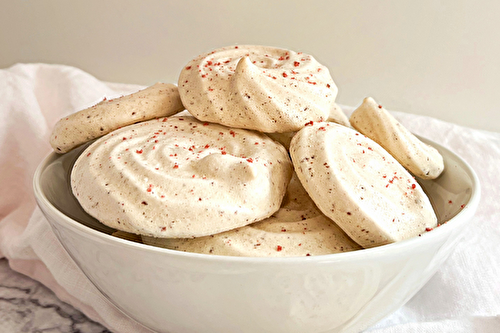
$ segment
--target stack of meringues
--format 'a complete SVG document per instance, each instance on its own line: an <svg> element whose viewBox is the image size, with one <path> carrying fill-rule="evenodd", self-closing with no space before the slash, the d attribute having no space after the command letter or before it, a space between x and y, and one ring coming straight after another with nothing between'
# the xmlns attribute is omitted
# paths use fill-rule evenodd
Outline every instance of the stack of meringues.
<svg viewBox="0 0 500 333"><path fill-rule="evenodd" d="M308 256L350 251L382 245L417 236L437 226L437 219L429 200L415 178L434 179L444 170L443 160L437 150L419 140L407 130L388 112L371 98L366 98L348 119L335 102L337 88L326 68L309 55L279 48L259 46L229 46L201 55L189 62L182 70L177 85L159 83L136 93L100 103L62 119L56 125L50 140L55 152L64 153L84 143L97 138L76 160L71 176L73 193L85 210L101 222L120 231L140 235L144 243L182 251L233 256Z"/></svg>

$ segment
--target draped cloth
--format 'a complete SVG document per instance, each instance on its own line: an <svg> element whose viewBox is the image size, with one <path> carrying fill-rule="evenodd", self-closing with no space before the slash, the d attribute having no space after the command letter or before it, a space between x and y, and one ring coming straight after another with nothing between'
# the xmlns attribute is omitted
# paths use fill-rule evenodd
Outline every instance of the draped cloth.
<svg viewBox="0 0 500 333"><path fill-rule="evenodd" d="M105 97L111 98L137 91L142 86L103 82L77 68L59 65L35 64L18 64L0 71L0 130L0 258L7 258L12 269L39 281L50 289L62 300L70 304L114 332L152 332L127 317L102 295L74 263L56 238L47 221L36 205L32 188L33 175L37 166L52 150L49 144L50 133L57 120L73 112L91 106ZM443 145L464 158L478 174L482 187L482 198L477 214L469 226L465 236L451 256L435 275L407 304L368 330L376 333L418 332L500 332L500 187L497 183L500 170L500 133L478 130L428 117L399 112L390 112L409 130ZM342 106L348 115L354 108Z"/></svg>

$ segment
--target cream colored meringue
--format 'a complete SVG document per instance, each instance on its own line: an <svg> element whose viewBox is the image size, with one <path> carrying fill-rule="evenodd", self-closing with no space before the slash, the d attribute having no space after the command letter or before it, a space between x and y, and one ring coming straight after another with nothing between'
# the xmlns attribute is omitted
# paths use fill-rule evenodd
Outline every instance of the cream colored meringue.
<svg viewBox="0 0 500 333"><path fill-rule="evenodd" d="M199 121L192 117L171 117L143 122L117 130L100 139L87 148L76 161L71 174L72 189L75 196L86 211L104 224L122 231L157 237L197 237L221 232L246 225L269 217L279 208L292 172L292 167L286 150L263 134L241 129L234 129L211 123Z"/></svg>
<svg viewBox="0 0 500 333"><path fill-rule="evenodd" d="M295 130L294 132L274 133L267 133L268 136L272 139L281 144L288 150L290 146L290 143L293 137L297 132Z"/></svg>
<svg viewBox="0 0 500 333"><path fill-rule="evenodd" d="M99 103L91 107L72 114L59 120L54 127L50 139L50 144L57 153L65 153L82 144L107 134L116 129L141 121L149 120L155 118L170 116L180 111L184 110L177 87L173 84L158 83L145 89L132 94L112 99L105 99Z"/></svg>
<svg viewBox="0 0 500 333"><path fill-rule="evenodd" d="M439 152L434 148L422 142L402 125L387 111L372 98L367 96L363 102L352 114L350 120L352 126L360 132L378 143L383 147L414 175L423 179L434 179L438 177L444 169L444 164L443 159Z"/></svg>
<svg viewBox="0 0 500 333"><path fill-rule="evenodd" d="M349 119L346 115L342 110L338 104L334 103L331 109L328 117L326 121L330 122L334 122L341 125L348 127L351 127L349 120Z"/></svg>
<svg viewBox="0 0 500 333"><path fill-rule="evenodd" d="M351 251L361 249L361 247L351 240L335 223L320 212L302 186L294 173L288 188L280 209L268 219L243 227L210 236L188 239L175 239L155 238L142 236L143 242L147 244L181 251L217 255L257 257L282 257L319 255Z"/></svg>
<svg viewBox="0 0 500 333"><path fill-rule="evenodd" d="M407 170L377 143L352 129L332 123L316 123L301 130L291 140L290 153L297 174L305 188L320 210L339 225L354 241L364 247L372 247L398 241L416 236L437 225L437 219L430 202L423 190Z"/></svg>
<svg viewBox="0 0 500 333"><path fill-rule="evenodd" d="M188 111L200 120L213 122L233 127L251 129L266 132L286 132L297 131L310 121L324 121L329 117L338 91L327 68L319 63L310 55L273 47L243 45L222 48L199 56L187 64L181 72L178 83L181 99Z"/></svg>
<svg viewBox="0 0 500 333"><path fill-rule="evenodd" d="M347 117L338 105L334 103L334 105L330 112L330 115L327 120L329 122L334 122L344 126L351 127L351 126ZM288 150L289 150L291 140L296 133L296 131L292 132L276 133L267 133L267 135L276 141L280 143Z"/></svg>

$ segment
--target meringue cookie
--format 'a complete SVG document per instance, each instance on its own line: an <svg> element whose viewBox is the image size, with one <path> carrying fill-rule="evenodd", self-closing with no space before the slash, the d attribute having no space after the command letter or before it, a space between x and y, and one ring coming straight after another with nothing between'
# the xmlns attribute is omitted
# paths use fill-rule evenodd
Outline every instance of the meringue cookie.
<svg viewBox="0 0 500 333"><path fill-rule="evenodd" d="M347 117L338 104L334 103L331 109L328 117L326 121L330 122L334 122L341 125L348 127L351 127L348 117Z"/></svg>
<svg viewBox="0 0 500 333"><path fill-rule="evenodd" d="M267 133L268 136L272 139L281 144L289 151L290 143L293 137L297 132L295 130L294 132L274 133Z"/></svg>
<svg viewBox="0 0 500 333"><path fill-rule="evenodd" d="M118 128L138 122L172 115L180 111L184 110L177 87L173 84L157 83L152 86L132 94L109 100L105 99L98 104L70 115L59 120L54 127L50 139L50 144L57 153L65 153L82 144L109 133Z"/></svg>
<svg viewBox="0 0 500 333"><path fill-rule="evenodd" d="M360 132L378 143L388 151L397 160L412 173L416 176L423 179L434 179L438 177L444 169L444 164L443 159L439 152L433 147L422 142L403 126L387 111L372 98L369 97L364 99L363 103L352 113L350 120L352 126Z"/></svg>
<svg viewBox="0 0 500 333"><path fill-rule="evenodd" d="M329 122L334 122L344 126L351 127L351 126L347 117L343 112L341 108L335 103L334 103L329 116L327 120ZM296 131L292 132L276 133L267 133L267 135L276 141L280 143L288 150L289 150L291 140L296 133Z"/></svg>
<svg viewBox="0 0 500 333"><path fill-rule="evenodd" d="M181 72L178 83L181 98L188 111L200 120L213 122L233 127L251 129L266 132L286 132L297 131L310 121L323 121L328 118L333 107L338 90L331 77L327 68L319 63L310 55L272 47L246 45L221 48L209 53L201 55L188 63Z"/></svg>
<svg viewBox="0 0 500 333"><path fill-rule="evenodd" d="M292 173L292 167L286 150L263 134L246 130L229 128L221 125L201 122L192 117L170 117L143 122L117 130L98 140L88 147L77 160L71 173L71 184L73 193L87 213L110 227L127 232L157 237L199 237L240 227L268 217L278 210Z"/></svg>
<svg viewBox="0 0 500 333"><path fill-rule="evenodd" d="M272 217L250 225L214 235L189 239L175 239L155 238L142 236L143 242L147 244L181 251L217 255L256 257L282 257L320 255L351 251L361 249L361 247L351 240L335 223L320 212L302 186L294 173L291 180L281 207Z"/></svg>
<svg viewBox="0 0 500 333"><path fill-rule="evenodd" d="M364 247L374 247L416 236L437 225L437 218L430 202L423 190L408 171L377 143L352 129L332 123L316 123L300 130L291 141L290 152L296 172L304 187L318 207L324 214L336 222L355 242Z"/></svg>

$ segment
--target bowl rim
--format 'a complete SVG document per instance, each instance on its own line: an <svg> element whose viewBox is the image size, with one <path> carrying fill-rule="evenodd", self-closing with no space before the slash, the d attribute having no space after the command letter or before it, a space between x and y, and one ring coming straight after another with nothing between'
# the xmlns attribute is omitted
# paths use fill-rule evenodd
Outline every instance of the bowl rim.
<svg viewBox="0 0 500 333"><path fill-rule="evenodd" d="M128 248L139 249L175 257L213 262L219 262L253 264L286 264L328 262L350 261L365 260L367 256L380 256L414 250L415 246L423 246L427 243L432 243L435 239L444 237L454 229L458 228L473 217L479 205L481 194L481 187L478 176L470 165L461 157L449 149L431 140L418 136L418 137L451 155L464 165L466 172L472 180L470 199L456 215L430 232L423 233L420 237L414 237L404 240L376 247L347 252L310 256L272 257L246 257L202 254L168 249L131 241L110 235L93 229L71 218L60 211L50 202L43 192L41 186L41 177L49 162L59 155L55 152L49 153L38 165L33 177L33 188L35 198L45 216L46 212L56 216L69 227L78 231L88 237L98 238L106 242L112 242ZM52 222L48 221L52 229Z"/></svg>

